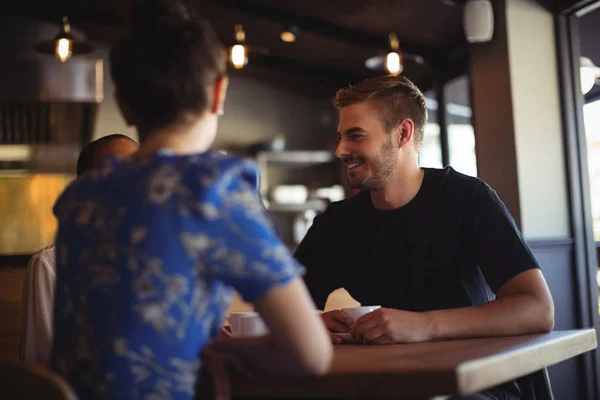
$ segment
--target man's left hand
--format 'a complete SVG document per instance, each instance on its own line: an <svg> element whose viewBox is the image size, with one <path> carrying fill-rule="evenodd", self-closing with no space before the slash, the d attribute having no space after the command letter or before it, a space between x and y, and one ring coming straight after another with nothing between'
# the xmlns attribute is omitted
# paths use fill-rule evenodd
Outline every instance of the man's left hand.
<svg viewBox="0 0 600 400"><path fill-rule="evenodd" d="M360 317L354 324L351 332L353 337L369 344L386 344L401 343L422 342L431 340L433 336L431 330L431 322L425 313L411 312L393 309L381 308Z"/></svg>

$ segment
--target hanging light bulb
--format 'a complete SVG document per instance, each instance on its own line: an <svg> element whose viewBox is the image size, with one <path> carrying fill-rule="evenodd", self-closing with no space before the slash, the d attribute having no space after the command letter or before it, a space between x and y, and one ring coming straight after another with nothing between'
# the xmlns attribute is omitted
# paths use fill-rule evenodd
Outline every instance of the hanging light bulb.
<svg viewBox="0 0 600 400"><path fill-rule="evenodd" d="M391 52L387 54L386 59L386 68L388 72L392 75L397 75L399 74L401 70L400 57L398 53L394 52Z"/></svg>
<svg viewBox="0 0 600 400"><path fill-rule="evenodd" d="M70 33L71 28L67 17L65 16L63 19L62 31L56 39L55 56L62 62L67 61L72 55L73 39Z"/></svg>
<svg viewBox="0 0 600 400"><path fill-rule="evenodd" d="M299 33L299 29L297 25L291 24L292 25L287 25L280 35L280 37L283 42L290 43L295 42Z"/></svg>
<svg viewBox="0 0 600 400"><path fill-rule="evenodd" d="M401 73L403 69L400 53L399 55L399 43L397 37L395 33L389 33L389 42L391 51L387 54L385 63L385 67L388 72L392 75L397 75Z"/></svg>
<svg viewBox="0 0 600 400"><path fill-rule="evenodd" d="M231 47L230 54L230 61L234 68L239 69L243 68L248 62L247 54L247 50L244 44L245 40L245 33L241 24L236 24L234 28L235 30L235 36L237 44Z"/></svg>
<svg viewBox="0 0 600 400"><path fill-rule="evenodd" d="M56 58L62 62L64 62L70 59L72 55L87 54L93 50L93 46L88 42L76 40L75 39L71 32L71 27L68 19L65 15L62 20L61 30L54 39L45 41L40 43L35 46L36 50L42 53L55 55Z"/></svg>
<svg viewBox="0 0 600 400"><path fill-rule="evenodd" d="M62 62L67 61L72 55L72 40L64 38L60 38L56 43L56 47L55 54L58 59Z"/></svg>
<svg viewBox="0 0 600 400"><path fill-rule="evenodd" d="M248 60L246 53L246 50L244 46L240 44L235 44L231 49L230 56L230 60L235 69L239 69L243 68L247 64Z"/></svg>

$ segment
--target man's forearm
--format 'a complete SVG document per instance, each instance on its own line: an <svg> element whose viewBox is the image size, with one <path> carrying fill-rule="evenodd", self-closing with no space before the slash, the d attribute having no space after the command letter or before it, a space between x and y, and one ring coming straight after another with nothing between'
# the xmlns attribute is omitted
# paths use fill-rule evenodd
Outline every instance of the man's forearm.
<svg viewBox="0 0 600 400"><path fill-rule="evenodd" d="M530 294L514 294L493 301L480 306L469 308L433 311L425 313L429 322L429 327L431 340L437 340L492 336L515 335L545 332L552 330L554 322L553 311L553 305Z"/></svg>

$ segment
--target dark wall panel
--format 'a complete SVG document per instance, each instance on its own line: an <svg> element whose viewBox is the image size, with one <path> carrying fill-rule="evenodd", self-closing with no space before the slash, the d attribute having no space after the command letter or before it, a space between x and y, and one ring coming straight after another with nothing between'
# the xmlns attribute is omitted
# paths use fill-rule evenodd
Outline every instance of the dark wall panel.
<svg viewBox="0 0 600 400"><path fill-rule="evenodd" d="M577 312L577 301L575 280L575 276L572 253L572 244L570 238L563 241L551 240L552 241L536 240L529 243L542 269L551 291L555 304L555 330L561 330L575 329L578 327Z"/></svg>
<svg viewBox="0 0 600 400"><path fill-rule="evenodd" d="M555 330L579 329L577 297L575 278L575 268L572 254L573 248L571 239L558 240L552 239L530 241L529 244L540 265L552 293L555 305ZM548 369L555 400L564 400L587 399L584 392L582 378L584 374L583 359L579 358L567 360Z"/></svg>

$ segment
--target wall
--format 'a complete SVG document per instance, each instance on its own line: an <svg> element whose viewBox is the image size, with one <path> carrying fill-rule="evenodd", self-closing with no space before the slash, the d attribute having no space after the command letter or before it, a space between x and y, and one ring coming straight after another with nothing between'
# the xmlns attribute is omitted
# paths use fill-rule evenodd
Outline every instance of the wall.
<svg viewBox="0 0 600 400"><path fill-rule="evenodd" d="M477 141L477 159L480 176L495 188L517 221L543 271L555 301L555 329L561 330L589 328L582 316L588 312L590 304L582 303L580 292L584 283L581 276L585 267L575 263L574 243L571 232L570 205L568 199L567 169L559 86L560 79L558 67L554 16L533 0L498 0L494 3L495 19L494 38L489 43L470 45L470 66L474 124ZM597 378L591 365L595 356L592 352L548 368L556 400L593 399L595 395L588 389Z"/></svg>
<svg viewBox="0 0 600 400"><path fill-rule="evenodd" d="M508 0L495 2L495 29L493 41L487 43L471 45L471 82L474 113L473 120L476 136L477 160L479 175L495 188L507 206L526 238L570 237L565 157L564 153L558 83L559 82L554 32L553 15L533 0Z"/></svg>
<svg viewBox="0 0 600 400"><path fill-rule="evenodd" d="M509 63L505 5L504 0L493 2L495 23L493 40L487 43L475 44L469 46L471 91L473 115L472 120L475 132L478 175L494 188L509 210L518 225L522 230L520 203L520 188L518 184L516 145L514 130L512 96L511 92L512 86Z"/></svg>
<svg viewBox="0 0 600 400"><path fill-rule="evenodd" d="M242 151L255 144L271 140L278 136L285 137L287 149L320 149L333 148L337 123L337 112L331 103L336 90L315 87L314 83L296 76L292 78L278 71L257 71L258 67L249 67L239 71L234 70L230 71L228 92L224 108L225 114L220 118L218 132L212 148ZM125 134L137 140L137 134L134 128L127 126L120 114L114 95L115 88L108 69L108 47L100 47L90 57L104 59L104 100L99 106L93 135L93 139L115 133ZM339 170L332 168L320 168L286 169L278 167L271 167L268 172L269 187L285 183L300 183L318 186L329 186L339 182ZM290 222L293 215L279 215L280 230L283 236L291 236Z"/></svg>
<svg viewBox="0 0 600 400"><path fill-rule="evenodd" d="M245 70L232 71L224 110L225 114L221 117L217 136L213 148L232 147L241 147L272 139L279 134L286 138L288 148L297 149L322 149L334 141L337 122L337 115L331 101L334 94L333 90L329 98L325 95L320 97L302 94L269 82L248 77L244 74ZM99 107L93 139L114 133L121 133L137 139L136 130L126 125L120 114L113 94L115 89L108 68L108 49L102 46L90 56L104 59L104 100Z"/></svg>
<svg viewBox="0 0 600 400"><path fill-rule="evenodd" d="M546 240L529 241L529 244L542 269L555 302L555 330L567 330L579 328L578 316L579 312L576 294L577 287L576 270L573 260L573 247L572 240ZM555 400L590 399L594 397L586 397L583 378L585 374L583 360L579 357L567 360L548 369Z"/></svg>
<svg viewBox="0 0 600 400"><path fill-rule="evenodd" d="M18 354L21 335L21 296L22 282L24 278L25 268L0 267L0 314L3 318L0 318L0 359L15 360L18 358Z"/></svg>
<svg viewBox="0 0 600 400"><path fill-rule="evenodd" d="M55 201L65 188L74 178L74 174L16 174L12 175L0 173L0 226L0 255L30 254L53 243L57 225L56 220L52 211Z"/></svg>
<svg viewBox="0 0 600 400"><path fill-rule="evenodd" d="M514 129L516 144L517 164L522 230L525 237L531 238L566 237L570 236L569 219L569 210L567 196L566 163L564 154L557 59L553 15L541 9L540 5L533 0L509 0L507 10L507 28Z"/></svg>
<svg viewBox="0 0 600 400"><path fill-rule="evenodd" d="M238 148L270 140L279 135L285 136L288 149L321 149L329 147L334 141L337 122L337 113L332 105L333 90L328 95L326 90L318 94L310 94L292 90L287 86L281 85L282 77L278 76L275 82L249 77L242 71L232 71L225 107L225 114L221 117L217 136L213 148L233 147ZM108 48L100 46L89 57L104 60L104 99L98 108L92 140L114 133L124 134L137 140L137 133L133 127L128 127L120 114L114 95L115 88L108 69ZM311 175L311 171L289 171L273 169L270 172L269 181L274 184L291 179L307 178L307 174ZM12 338L3 355L12 356L21 331L12 323L9 328ZM233 312L251 308L236 296L232 305ZM13 301L8 305L13 314L19 313L17 302ZM17 299L20 295L20 287L13 290L11 300ZM4 352L0 348L0 359Z"/></svg>

